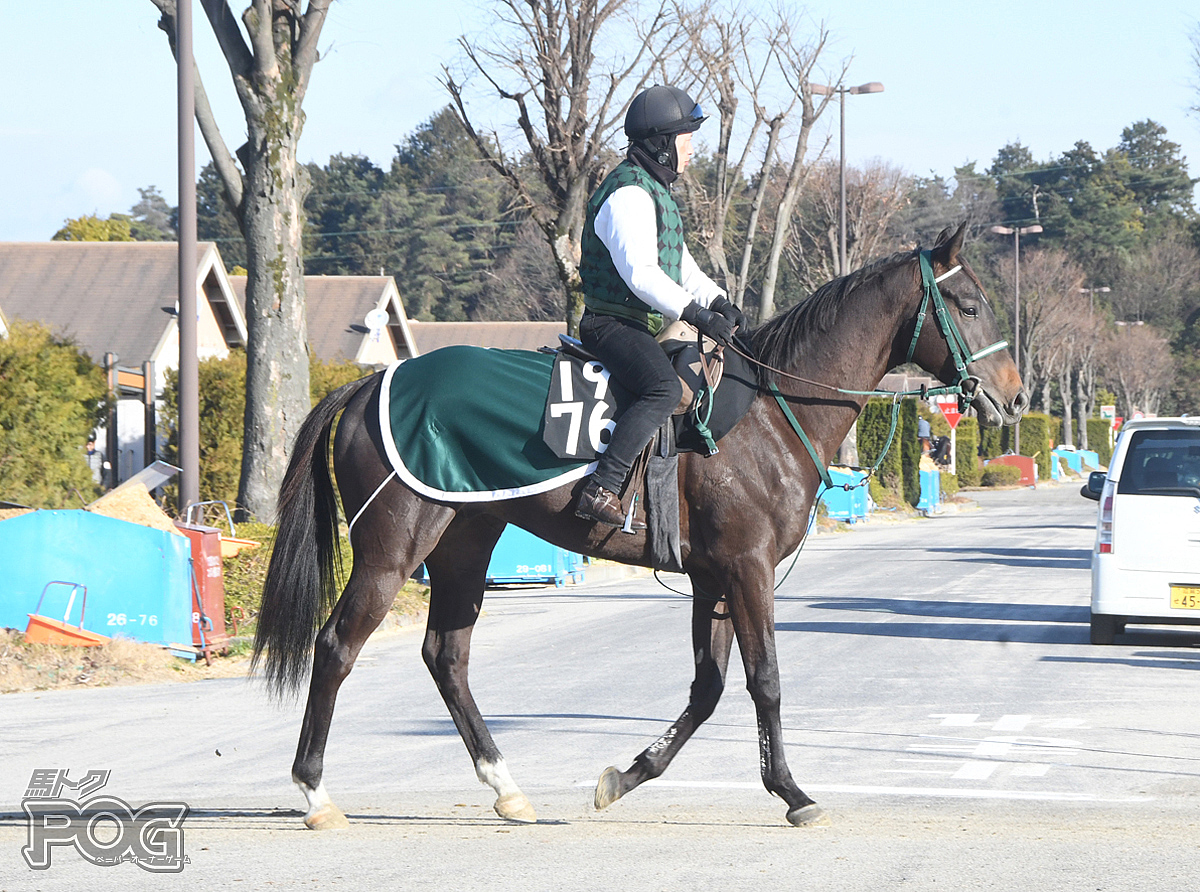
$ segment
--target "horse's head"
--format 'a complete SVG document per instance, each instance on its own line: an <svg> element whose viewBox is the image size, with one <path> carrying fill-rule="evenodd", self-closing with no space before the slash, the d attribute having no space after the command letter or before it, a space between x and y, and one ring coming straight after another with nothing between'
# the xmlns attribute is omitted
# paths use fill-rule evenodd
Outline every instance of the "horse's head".
<svg viewBox="0 0 1200 892"><path fill-rule="evenodd" d="M1029 400L1013 358L1002 337L991 305L978 278L960 254L966 223L951 234L949 227L940 234L934 247L924 255L929 267L922 276L922 295L912 331L916 332L907 357L947 384L961 386L964 392L959 401L974 406L981 426L990 427L1015 424L1028 407Z"/></svg>

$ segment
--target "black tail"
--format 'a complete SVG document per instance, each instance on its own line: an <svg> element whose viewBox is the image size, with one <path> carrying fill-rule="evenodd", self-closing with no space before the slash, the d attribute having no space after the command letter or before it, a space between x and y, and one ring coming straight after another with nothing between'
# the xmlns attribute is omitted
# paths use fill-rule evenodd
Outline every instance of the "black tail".
<svg viewBox="0 0 1200 892"><path fill-rule="evenodd" d="M251 664L252 672L266 653L264 677L270 692L280 697L297 693L306 675L315 635L337 599L341 558L337 526L337 497L328 462L330 436L335 418L362 388L375 381L377 376L369 376L335 390L313 409L299 429L278 499L276 536L264 587Z"/></svg>

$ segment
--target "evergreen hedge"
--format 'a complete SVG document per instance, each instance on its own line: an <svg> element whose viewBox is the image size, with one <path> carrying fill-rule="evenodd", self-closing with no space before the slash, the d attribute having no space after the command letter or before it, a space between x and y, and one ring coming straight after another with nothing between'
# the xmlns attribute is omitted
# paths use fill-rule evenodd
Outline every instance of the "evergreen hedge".
<svg viewBox="0 0 1200 892"><path fill-rule="evenodd" d="M85 444L104 417L107 402L105 374L72 341L54 336L47 327L31 322L13 320L5 337L0 337L0 499L47 509L80 507L98 495L84 454Z"/></svg>
<svg viewBox="0 0 1200 892"><path fill-rule="evenodd" d="M976 423L976 427L979 446L979 457L984 460L997 457L1005 453L1009 448L1008 428L989 428L979 429L977 419L970 419Z"/></svg>
<svg viewBox="0 0 1200 892"><path fill-rule="evenodd" d="M869 400L858 419L857 440L860 462L863 467L872 467L879 459L888 437L891 422L892 404L890 400L877 398ZM901 490L902 469L901 451L897 444L901 433L898 429L892 445L875 475L874 480L885 489L898 494Z"/></svg>
<svg viewBox="0 0 1200 892"><path fill-rule="evenodd" d="M1020 455L1035 457L1040 480L1048 480L1051 476L1051 440L1050 436L1053 420L1049 415L1038 413L1028 413L1020 421Z"/></svg>
<svg viewBox="0 0 1200 892"><path fill-rule="evenodd" d="M1014 465L992 464L983 469L981 480L983 486L1000 486L1015 485L1020 482L1021 470Z"/></svg>
<svg viewBox="0 0 1200 892"><path fill-rule="evenodd" d="M1087 423L1087 429L1089 449L1098 453L1100 466L1107 467L1111 458L1112 450L1110 440L1111 420L1101 418L1088 418Z"/></svg>
<svg viewBox="0 0 1200 892"><path fill-rule="evenodd" d="M955 464L958 483L962 486L980 486L981 470L978 456L979 442L979 429L977 419L970 417L960 419L955 431Z"/></svg>
<svg viewBox="0 0 1200 892"><path fill-rule="evenodd" d="M199 363L200 431L200 499L204 501L217 500L226 502L232 511L236 503L240 475L245 406L246 357L243 351L234 350L225 359L211 358ZM313 357L310 361L310 396L314 405L338 387L369 374L370 370L348 361L329 364ZM163 398L164 409L160 417L160 433L166 436L165 460L177 463L178 447L178 370L169 370ZM168 500L174 496L174 484L166 488Z"/></svg>
<svg viewBox="0 0 1200 892"><path fill-rule="evenodd" d="M897 434L900 444L900 454L904 499L915 507L920 501L920 473L921 445L917 436L918 426L917 400L913 398L906 398L901 401L900 418Z"/></svg>

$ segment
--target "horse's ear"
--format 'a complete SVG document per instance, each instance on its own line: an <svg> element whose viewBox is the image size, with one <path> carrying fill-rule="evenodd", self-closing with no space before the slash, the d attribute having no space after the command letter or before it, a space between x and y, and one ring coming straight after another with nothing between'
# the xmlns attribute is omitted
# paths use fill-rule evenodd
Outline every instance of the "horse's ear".
<svg viewBox="0 0 1200 892"><path fill-rule="evenodd" d="M951 227L947 227L938 235L933 250L933 258L938 261L947 269L954 265L963 244L966 226L965 220L951 235Z"/></svg>

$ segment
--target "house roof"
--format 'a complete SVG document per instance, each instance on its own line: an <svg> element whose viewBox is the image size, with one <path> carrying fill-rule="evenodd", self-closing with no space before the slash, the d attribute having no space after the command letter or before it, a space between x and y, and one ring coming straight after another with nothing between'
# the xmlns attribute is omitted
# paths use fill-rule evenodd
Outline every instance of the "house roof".
<svg viewBox="0 0 1200 892"><path fill-rule="evenodd" d="M428 322L410 321L410 327L417 346L422 354L445 346L465 345L511 349L536 350L542 346L558 346L558 335L566 333L565 322Z"/></svg>
<svg viewBox="0 0 1200 892"><path fill-rule="evenodd" d="M393 277L387 276L337 276L305 276L306 306L309 342L314 354L325 361L351 360L363 364L372 364L416 356L417 350ZM391 333L392 347L384 351L373 349L370 339L371 332L366 323L366 315L377 308L388 314L387 330ZM247 278L243 276L230 276L229 280L240 306L244 308Z"/></svg>
<svg viewBox="0 0 1200 892"><path fill-rule="evenodd" d="M35 243L0 243L0 312L10 325L15 317L47 325L58 335L70 337L98 363L108 351L118 355L121 366L135 366L154 357L175 327L175 308L178 297L178 244L174 242L39 242ZM212 243L199 243L197 250L197 286L212 308L227 345L245 343L245 325L240 310L234 305L219 254Z"/></svg>

